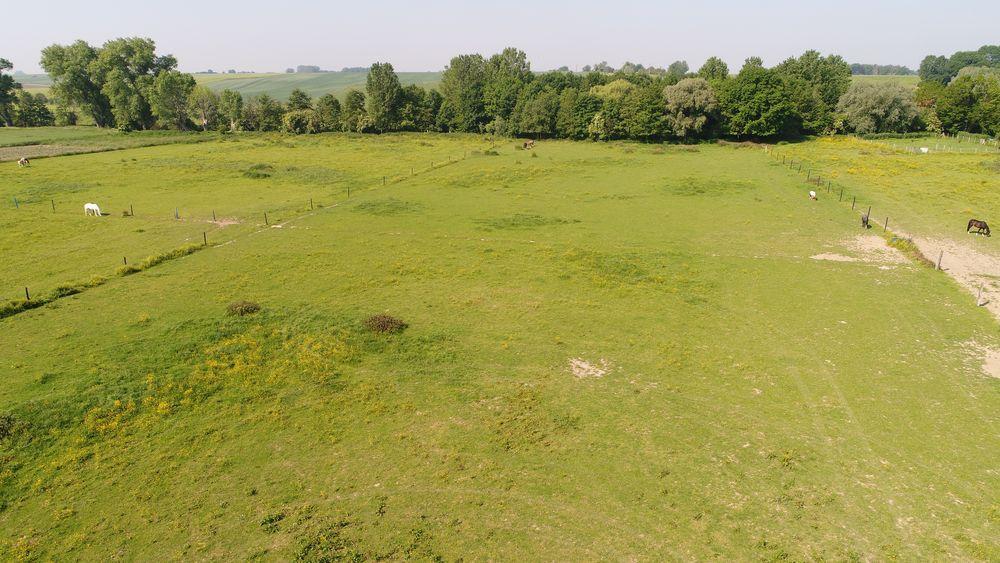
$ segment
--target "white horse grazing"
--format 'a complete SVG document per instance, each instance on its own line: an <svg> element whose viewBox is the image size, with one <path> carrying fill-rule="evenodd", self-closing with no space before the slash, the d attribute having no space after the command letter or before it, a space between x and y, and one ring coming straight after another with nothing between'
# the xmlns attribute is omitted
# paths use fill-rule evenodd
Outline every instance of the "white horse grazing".
<svg viewBox="0 0 1000 563"><path fill-rule="evenodd" d="M85 211L85 215L89 215L93 214L95 216L102 216L102 213L98 205L93 203L86 203L84 207Z"/></svg>
<svg viewBox="0 0 1000 563"><path fill-rule="evenodd" d="M817 200L817 195L815 191L809 191L809 198L812 200Z"/></svg>
<svg viewBox="0 0 1000 563"><path fill-rule="evenodd" d="M28 158L23 157L18 160L18 163L19 167L23 167L30 166L30 162Z"/></svg>

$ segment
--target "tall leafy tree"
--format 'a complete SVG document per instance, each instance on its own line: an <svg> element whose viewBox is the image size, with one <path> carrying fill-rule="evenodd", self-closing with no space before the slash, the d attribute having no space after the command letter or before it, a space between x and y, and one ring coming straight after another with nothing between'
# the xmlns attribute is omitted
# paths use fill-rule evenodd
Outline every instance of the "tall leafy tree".
<svg viewBox="0 0 1000 563"><path fill-rule="evenodd" d="M483 108L486 114L486 119L491 120L498 118L508 119L517 103L522 87L532 79L530 65L524 52L514 48L508 47L498 54L493 55L486 61L483 85Z"/></svg>
<svg viewBox="0 0 1000 563"><path fill-rule="evenodd" d="M229 131L235 131L238 129L243 116L243 100L242 95L238 92L230 89L226 89L221 92L218 107L221 118L228 122Z"/></svg>
<svg viewBox="0 0 1000 563"><path fill-rule="evenodd" d="M668 66L667 73L672 76L678 80L686 75L689 70L689 66L687 62L682 60L678 60L680 61L675 61Z"/></svg>
<svg viewBox="0 0 1000 563"><path fill-rule="evenodd" d="M846 129L860 134L898 132L905 132L914 128L918 115L918 109L914 101L914 95L912 91L897 84L887 83L857 82L852 84L839 101L837 109L844 117Z"/></svg>
<svg viewBox="0 0 1000 563"><path fill-rule="evenodd" d="M340 101L336 97L331 94L325 94L317 99L316 105L315 103L320 132L321 131L336 131L340 129L341 109Z"/></svg>
<svg viewBox="0 0 1000 563"><path fill-rule="evenodd" d="M194 121L201 126L202 130L206 131L217 126L220 114L219 113L220 97L212 90L202 85L198 85L191 92L188 101L188 111Z"/></svg>
<svg viewBox="0 0 1000 563"><path fill-rule="evenodd" d="M299 88L294 88L289 96L286 106L289 111L306 110L312 109L312 99L308 94Z"/></svg>
<svg viewBox="0 0 1000 563"><path fill-rule="evenodd" d="M443 74L440 87L443 100L441 111L443 125L451 130L472 132L477 131L486 121L483 93L486 75L486 62L480 54L462 55L453 58Z"/></svg>
<svg viewBox="0 0 1000 563"><path fill-rule="evenodd" d="M365 124L367 120L365 112L365 97L364 93L352 89L346 93L344 104L342 105L341 122L342 130L346 132L359 132Z"/></svg>
<svg viewBox="0 0 1000 563"><path fill-rule="evenodd" d="M14 103L17 98L17 91L21 89L21 85L14 80L12 76L3 72L13 68L12 63L6 59L0 58L0 124L10 126L13 124L13 107Z"/></svg>
<svg viewBox="0 0 1000 563"><path fill-rule="evenodd" d="M711 131L712 126L718 121L718 103L711 87L705 78L685 78L675 85L667 86L663 92L666 115L666 122L670 131L674 136L686 139L698 137Z"/></svg>
<svg viewBox="0 0 1000 563"><path fill-rule="evenodd" d="M147 38L132 37L115 39L107 42L100 48L94 61L90 66L90 73L96 77L95 82L101 84L101 90L110 102L116 125L123 129L148 129L154 125L155 118L150 97L155 79L159 74L174 70L177 64L176 59L171 55L160 56L155 53L155 41Z"/></svg>
<svg viewBox="0 0 1000 563"><path fill-rule="evenodd" d="M13 124L18 127L26 127L49 126L55 124L55 118L52 112L48 109L46 97L42 94L33 94L22 89L18 94L14 115Z"/></svg>
<svg viewBox="0 0 1000 563"><path fill-rule="evenodd" d="M810 50L797 58L792 57L782 62L774 69L786 81L786 89L802 121L802 128L809 133L822 133L830 130L834 120L833 112L840 98L847 90L851 82L850 66L839 56L835 55L822 56L818 51Z"/></svg>
<svg viewBox="0 0 1000 563"><path fill-rule="evenodd" d="M60 102L66 105L77 106L90 115L97 127L113 127L115 123L110 101L102 89L103 83L97 73L91 70L97 64L98 50L81 40L65 46L55 44L42 49L41 66L53 80L51 91Z"/></svg>
<svg viewBox="0 0 1000 563"><path fill-rule="evenodd" d="M365 109L368 125L378 132L392 131L397 128L399 106L401 90L399 79L390 63L376 63L371 66L366 80Z"/></svg>
<svg viewBox="0 0 1000 563"><path fill-rule="evenodd" d="M795 109L787 97L782 79L775 71L764 68L759 58L751 57L737 76L732 80L726 82L725 88L721 90L719 100L728 133L739 138L767 138L790 132L794 125L796 117Z"/></svg>
<svg viewBox="0 0 1000 563"><path fill-rule="evenodd" d="M188 100L196 85L194 78L191 75L171 70L158 73L148 89L152 113L162 122L176 127L182 130L186 130L190 120Z"/></svg>
<svg viewBox="0 0 1000 563"><path fill-rule="evenodd" d="M727 64L718 57L713 56L706 60L706 61L698 71L698 75L702 78L708 80L726 80L729 76L729 70Z"/></svg>

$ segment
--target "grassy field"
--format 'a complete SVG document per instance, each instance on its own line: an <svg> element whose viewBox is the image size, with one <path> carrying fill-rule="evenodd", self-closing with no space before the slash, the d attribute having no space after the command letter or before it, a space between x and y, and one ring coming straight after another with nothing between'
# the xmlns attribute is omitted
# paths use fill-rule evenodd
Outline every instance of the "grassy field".
<svg viewBox="0 0 1000 563"><path fill-rule="evenodd" d="M123 133L115 129L103 129L90 126L77 126L73 127L42 127L22 128L10 127L0 128L0 161L16 161L23 157L33 159L71 154L90 153L159 145L197 143L217 139L218 135L214 133L187 132L164 130Z"/></svg>
<svg viewBox="0 0 1000 563"><path fill-rule="evenodd" d="M851 80L858 82L893 83L897 83L912 88L916 88L920 80L919 75L853 75Z"/></svg>
<svg viewBox="0 0 1000 563"><path fill-rule="evenodd" d="M969 239L965 235L966 224L970 217L996 218L1000 212L1000 193L996 188L1000 165L1000 151L994 146L948 138L929 136L925 138L887 139L871 141L847 137L822 138L812 142L782 145L776 148L776 154L804 163L805 167L845 188L849 194L857 195L863 206L872 205L874 213L880 216L890 215L913 230ZM988 251L994 248L990 239L970 239L969 243ZM921 147L930 148L928 155L911 151Z"/></svg>
<svg viewBox="0 0 1000 563"><path fill-rule="evenodd" d="M265 93L280 100L284 101L295 88L301 89L313 97L331 93L341 99L350 88L364 91L368 71L348 71L346 72L300 73L229 74L194 74L197 81L217 91L228 89L236 90L246 97L254 96ZM416 84L428 88L436 88L441 78L441 72L398 72L398 76L402 85Z"/></svg>
<svg viewBox="0 0 1000 563"><path fill-rule="evenodd" d="M418 559L997 559L1000 504L996 471L998 383L981 372L982 349L999 345L995 322L942 273L859 243L854 214L828 197L811 203L802 180L754 145L671 146L544 142L532 153L456 135L316 136L247 136L194 145L175 145L45 159L27 171L0 164L0 197L27 203L0 209L8 296L24 285L48 286L103 275L108 282L1 321L0 397L0 558L85 559L413 558ZM122 256L165 253L209 230L209 247L129 276L114 275ZM390 313L410 325L397 334L372 334L362 321L373 313ZM226 305L244 298L263 305L255 316L226 316ZM86 219L80 209L85 201L98 201L112 215ZM829 151L820 141L780 149ZM235 223L210 224L212 209ZM893 166L900 154L875 155ZM856 261L811 258L827 253ZM120 217L131 202L137 216Z"/></svg>

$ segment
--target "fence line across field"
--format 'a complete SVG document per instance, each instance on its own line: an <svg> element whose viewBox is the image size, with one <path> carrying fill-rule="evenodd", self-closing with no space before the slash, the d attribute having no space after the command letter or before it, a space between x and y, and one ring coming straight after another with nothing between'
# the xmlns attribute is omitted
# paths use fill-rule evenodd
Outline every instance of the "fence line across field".
<svg viewBox="0 0 1000 563"><path fill-rule="evenodd" d="M418 171L411 165L409 174L400 174L393 176L383 175L373 179L368 187L356 187L354 191L363 190L370 191L378 188L401 183L420 174L437 170L446 166L460 162L468 159L469 151L465 150L461 157L450 157L445 161L439 162L431 161L429 167ZM12 196L15 211L25 207L25 203ZM25 302L31 302L30 286L23 286ZM172 216L174 220L181 220L180 207L175 207ZM239 235L214 246L222 246L236 241L242 235ZM267 211L263 211L264 226L270 227L270 222ZM309 197L309 211L314 213L315 207L314 197ZM50 198L50 205L53 213L57 213L56 199ZM135 217L134 207L131 202L129 206L128 217ZM208 247L207 231L203 231L203 246ZM350 199L351 191L351 186L349 182L346 186L347 199ZM212 208L211 213L213 223L217 222L216 210ZM128 266L127 257L122 256L123 266ZM260 230L248 232L242 237L251 235ZM340 203L336 203L326 209L336 207ZM43 199L37 203L44 204Z"/></svg>

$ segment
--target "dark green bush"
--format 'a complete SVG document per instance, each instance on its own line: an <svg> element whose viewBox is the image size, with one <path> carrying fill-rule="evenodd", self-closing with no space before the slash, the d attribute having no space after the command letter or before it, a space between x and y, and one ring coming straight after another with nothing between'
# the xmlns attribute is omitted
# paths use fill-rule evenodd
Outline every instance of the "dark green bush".
<svg viewBox="0 0 1000 563"><path fill-rule="evenodd" d="M385 313L373 315L365 319L364 324L366 328L373 332L387 334L399 333L407 328L408 324L401 320Z"/></svg>
<svg viewBox="0 0 1000 563"><path fill-rule="evenodd" d="M230 316L247 316L259 312L261 308L260 304L246 300L240 300L229 304L227 308L227 314Z"/></svg>

